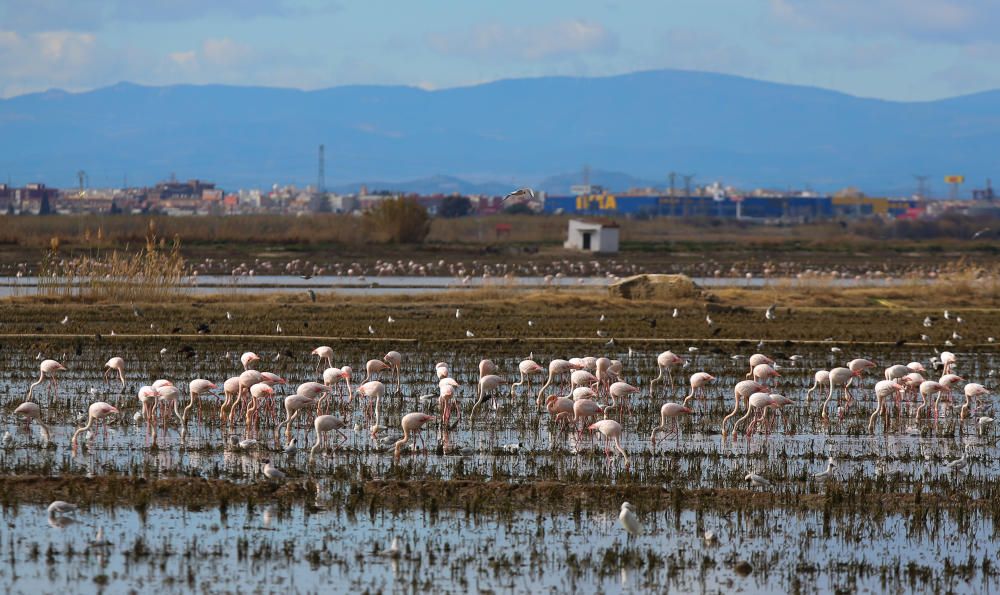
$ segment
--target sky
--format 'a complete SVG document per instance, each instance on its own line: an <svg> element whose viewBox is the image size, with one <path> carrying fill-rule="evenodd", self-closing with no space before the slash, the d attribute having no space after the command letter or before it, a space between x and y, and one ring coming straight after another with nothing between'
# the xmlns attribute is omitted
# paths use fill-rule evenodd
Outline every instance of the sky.
<svg viewBox="0 0 1000 595"><path fill-rule="evenodd" d="M126 81L151 85L223 83L313 89L349 84L406 84L430 89L478 84L496 79L553 75L597 76L664 68L713 71L772 81L822 87L861 96L906 101L920 101L1000 88L1000 0L233 0L0 0L0 98L55 88L78 92Z"/></svg>

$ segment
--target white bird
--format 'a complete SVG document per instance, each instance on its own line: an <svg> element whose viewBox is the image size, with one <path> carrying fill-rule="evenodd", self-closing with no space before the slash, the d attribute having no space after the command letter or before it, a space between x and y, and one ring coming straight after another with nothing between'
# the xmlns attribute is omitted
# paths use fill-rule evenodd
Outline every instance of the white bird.
<svg viewBox="0 0 1000 595"><path fill-rule="evenodd" d="M500 447L502 451L511 454L517 454L520 450L524 448L523 443L517 442L519 443L513 443L505 444Z"/></svg>
<svg viewBox="0 0 1000 595"><path fill-rule="evenodd" d="M268 479L277 480L285 479L287 476L284 472L274 467L271 463L269 459L265 459L264 462L263 473Z"/></svg>
<svg viewBox="0 0 1000 595"><path fill-rule="evenodd" d="M718 537L714 532L710 530L706 530L703 537L707 545L716 545L718 542Z"/></svg>
<svg viewBox="0 0 1000 595"><path fill-rule="evenodd" d="M977 239L984 234L990 231L990 228L987 227L980 230L974 233L971 238L973 240Z"/></svg>
<svg viewBox="0 0 1000 595"><path fill-rule="evenodd" d="M776 319L775 309L777 305L773 304L766 309L765 314L765 320L772 321Z"/></svg>
<svg viewBox="0 0 1000 595"><path fill-rule="evenodd" d="M820 472L813 474L813 477L818 478L825 478L834 475L834 470L836 466L834 460L831 456L827 461L827 465L826 469Z"/></svg>
<svg viewBox="0 0 1000 595"><path fill-rule="evenodd" d="M929 328L933 325L931 318L928 316L924 318L923 325L923 326Z"/></svg>
<svg viewBox="0 0 1000 595"><path fill-rule="evenodd" d="M706 315L705 320L709 327L710 326L714 323L713 322L711 318L710 315Z"/></svg>
<svg viewBox="0 0 1000 595"><path fill-rule="evenodd" d="M456 307L455 314L456 319L460 318L461 316L461 311L458 307L457 309Z"/></svg>
<svg viewBox="0 0 1000 595"><path fill-rule="evenodd" d="M921 339L922 341L929 342L931 339L931 337L925 334L921 334Z"/></svg>
<svg viewBox="0 0 1000 595"><path fill-rule="evenodd" d="M296 444L297 438L292 438L285 446L283 450L285 454L291 456L295 454L298 450Z"/></svg>
<svg viewBox="0 0 1000 595"><path fill-rule="evenodd" d="M257 447L258 441L254 439L243 439L238 442L238 447L245 450Z"/></svg>
<svg viewBox="0 0 1000 595"><path fill-rule="evenodd" d="M57 500L51 503L47 508L49 517L54 517L58 515L71 513L77 510L77 506L68 502Z"/></svg>
<svg viewBox="0 0 1000 595"><path fill-rule="evenodd" d="M390 314L387 319L387 322L391 324L395 322L395 320Z"/></svg>
<svg viewBox="0 0 1000 595"><path fill-rule="evenodd" d="M768 488L772 486L772 482L762 476L752 472L749 472L745 477L745 481L749 484L755 487Z"/></svg>
<svg viewBox="0 0 1000 595"><path fill-rule="evenodd" d="M987 416L982 416L978 418L977 423L978 431L981 436L984 432L986 427L987 426L995 421L994 418Z"/></svg>
<svg viewBox="0 0 1000 595"><path fill-rule="evenodd" d="M679 309L675 308L674 308L672 313L672 317L675 318L679 317Z"/></svg>
<svg viewBox="0 0 1000 595"><path fill-rule="evenodd" d="M624 502L621 506L621 510L619 516L620 523L627 533L631 536L638 537L644 533L644 529L642 525L635 514L633 505L628 502Z"/></svg>
<svg viewBox="0 0 1000 595"><path fill-rule="evenodd" d="M533 327L534 326L534 322L532 320L528 320L527 323L529 327Z"/></svg>
<svg viewBox="0 0 1000 595"><path fill-rule="evenodd" d="M470 338L475 337L474 333L470 330L467 330L466 332L466 336Z"/></svg>
<svg viewBox="0 0 1000 595"><path fill-rule="evenodd" d="M228 311L227 310L226 315L227 320L232 320L233 318L230 312Z"/></svg>
<svg viewBox="0 0 1000 595"><path fill-rule="evenodd" d="M946 320L950 319L950 313L948 310L944 310L944 311L943 315Z"/></svg>
<svg viewBox="0 0 1000 595"><path fill-rule="evenodd" d="M69 322L69 318L68 315L62 319L61 324L65 325L66 324Z"/></svg>
<svg viewBox="0 0 1000 595"><path fill-rule="evenodd" d="M966 448L961 458L951 461L945 464L945 467L952 471L959 471L965 468L968 464L968 448Z"/></svg>
<svg viewBox="0 0 1000 595"><path fill-rule="evenodd" d="M504 196L501 202L505 202L507 200L511 198L519 197L526 198L529 200L534 200L535 194L533 190L529 188L525 187L513 191Z"/></svg>
<svg viewBox="0 0 1000 595"><path fill-rule="evenodd" d="M160 353L162 355L166 354L168 350L166 349L168 348L161 348Z"/></svg>
<svg viewBox="0 0 1000 595"><path fill-rule="evenodd" d="M831 352L835 353L839 353L842 352L842 349L838 347L834 346L835 347L831 347Z"/></svg>
<svg viewBox="0 0 1000 595"><path fill-rule="evenodd" d="M390 547L382 552L381 551L381 555L386 557L393 558L399 558L401 554L398 537L393 537Z"/></svg>
<svg viewBox="0 0 1000 595"><path fill-rule="evenodd" d="M280 334L283 333L282 327L281 326L279 322L276 326L276 332Z"/></svg>
<svg viewBox="0 0 1000 595"><path fill-rule="evenodd" d="M368 327L368 332L371 334L375 334L375 330L370 324Z"/></svg>
<svg viewBox="0 0 1000 595"><path fill-rule="evenodd" d="M602 330L598 329L596 333L598 337L600 337L602 338L606 336L606 332Z"/></svg>

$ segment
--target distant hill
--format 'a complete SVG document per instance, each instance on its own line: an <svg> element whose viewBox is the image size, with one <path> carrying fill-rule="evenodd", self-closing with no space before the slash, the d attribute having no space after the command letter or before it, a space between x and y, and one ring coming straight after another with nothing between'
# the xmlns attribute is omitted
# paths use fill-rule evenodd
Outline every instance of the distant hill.
<svg viewBox="0 0 1000 595"><path fill-rule="evenodd" d="M943 194L943 174L961 173L977 186L988 176L1000 177L1000 91L930 102L902 103L855 97L831 91L700 72L661 70L598 78L550 77L506 80L475 86L432 91L400 86L346 86L308 92L276 88L180 85L154 88L125 83L84 93L53 91L0 100L0 180L73 186L79 169L86 170L93 186L157 182L175 172L178 178L205 178L228 189L284 183L315 184L318 144L325 143L327 187L366 182L374 189L410 179L424 180L427 188L476 187L503 190L529 183L557 193L580 181L579 173L552 178L557 172L578 172L587 163L597 172L623 172L609 184L592 175L592 181L621 191L624 181L664 185L668 171L696 175L695 183L715 180L746 187L807 187L828 191L853 184L870 192L914 190L913 174L931 174L932 188Z"/></svg>

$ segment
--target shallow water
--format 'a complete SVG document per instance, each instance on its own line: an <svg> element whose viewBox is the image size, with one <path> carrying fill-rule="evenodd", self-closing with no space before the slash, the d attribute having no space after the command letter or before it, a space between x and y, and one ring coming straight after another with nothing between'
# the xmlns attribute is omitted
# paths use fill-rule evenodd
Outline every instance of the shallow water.
<svg viewBox="0 0 1000 595"><path fill-rule="evenodd" d="M139 385L167 377L183 388L195 376L221 382L240 371L239 354L252 349L262 356L261 366L290 380L276 392L289 395L299 383L317 379L317 361L301 341L277 339L256 345L208 337L162 348L145 339L121 339L113 345L64 339L22 345L12 340L0 347L0 406L15 443L0 450L0 469L14 474L118 474L141 477L199 476L245 482L262 481L261 460L269 457L291 476L319 481L318 510L271 510L272 527L264 527L263 510L196 511L152 506L142 515L131 509L95 509L77 514L82 523L63 530L46 529L44 511L32 506L5 509L5 523L16 529L0 550L1 559L23 559L38 543L39 558L25 567L0 572L0 584L14 591L67 584L105 574L110 585L131 588L272 590L289 586L268 582L272 576L296 581L295 590L319 590L330 584L399 591L490 589L523 593L539 583L553 590L628 591L665 585L678 590L827 591L834 587L871 590L996 590L996 574L981 564L996 529L993 514L981 509L922 519L867 510L861 501L836 514L775 508L744 515L681 509L641 514L652 533L634 543L635 556L618 557L623 541L615 508L603 514L523 511L470 516L443 506L439 513L375 511L375 518L343 511L344 482L359 477L393 479L488 479L513 482L553 480L601 485L633 484L730 489L744 488L748 469L772 479L775 494L821 494L829 484L811 477L833 456L838 464L836 481L852 494L920 492L990 500L996 498L1000 467L994 430L980 436L972 420L958 421L956 409L942 404L938 419L912 420L912 405L869 435L873 375L864 378L854 406L824 422L817 399L804 400L814 370L865 356L881 363L927 361L933 352L895 347L853 346L836 355L823 345L763 346L778 362L782 376L775 390L795 399L769 435L721 437L719 420L733 409L731 386L746 374L745 359L733 359L736 345L662 346L598 353L623 360L625 380L643 389L626 410L609 414L625 426L622 444L630 459L606 458L599 437L576 436L536 411L535 388L509 395L509 384L470 419L481 355L465 348L405 350L400 395L389 381L379 420L387 429L374 441L367 430L374 420L362 408L339 399L334 411L349 422L341 449L284 455L285 434L266 419L259 429L220 426L215 397L203 399L202 424L191 422L183 436L173 418L157 432L158 448L152 449L150 428L132 420ZM668 346L690 359L675 381L704 369L717 377L706 399L694 401L695 413L681 419L681 435L649 442L660 404L686 395L682 387L648 396L657 352ZM431 424L423 431L426 447L391 455L400 417L410 411L436 412L435 362L447 361L460 384L461 419L450 432ZM10 415L37 374L37 350L66 364L57 397L36 388L51 434L46 445L37 426L23 427ZM551 358L594 353L593 344L501 344L487 350L508 382L520 359L531 356L544 365ZM122 414L73 449L69 444L76 416L97 399L120 406ZM959 374L996 392L997 350L959 351ZM335 364L363 370L366 359L380 357L388 348L372 343L338 344ZM127 359L127 391L102 380L99 366L113 354ZM99 525L117 548L102 560L79 553ZM396 535L411 556L394 564L374 554ZM233 544L241 539L270 545L267 557L241 556ZM298 444L310 446L315 437L308 419L294 425ZM128 558L137 534L152 551L175 553ZM257 438L260 447L244 451L227 445L229 436ZM721 547L707 550L699 537L706 528L720 534ZM738 559L750 560L756 571L742 579L731 568ZM970 465L957 473L944 466L966 450ZM71 571L65 562L68 543L76 548ZM195 542L202 555L182 556ZM216 569L230 564L235 569L219 576ZM50 543L56 562L46 561ZM501 446L521 443L512 453Z"/></svg>

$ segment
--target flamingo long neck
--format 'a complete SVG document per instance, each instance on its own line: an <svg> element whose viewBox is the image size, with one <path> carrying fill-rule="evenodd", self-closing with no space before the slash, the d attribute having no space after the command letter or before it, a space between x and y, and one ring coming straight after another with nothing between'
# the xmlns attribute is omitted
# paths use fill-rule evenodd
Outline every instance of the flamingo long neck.
<svg viewBox="0 0 1000 595"><path fill-rule="evenodd" d="M86 425L76 430L71 440L72 443L75 443L77 438L80 433L90 429L95 419L94 415L88 415L88 421Z"/></svg>
<svg viewBox="0 0 1000 595"><path fill-rule="evenodd" d="M398 454L400 448L410 440L410 432L409 428L404 427L403 437L394 444L394 451Z"/></svg>

